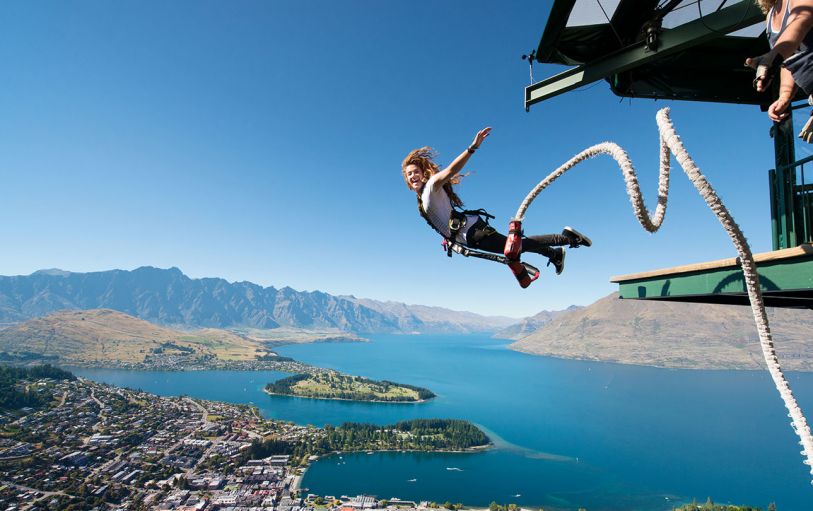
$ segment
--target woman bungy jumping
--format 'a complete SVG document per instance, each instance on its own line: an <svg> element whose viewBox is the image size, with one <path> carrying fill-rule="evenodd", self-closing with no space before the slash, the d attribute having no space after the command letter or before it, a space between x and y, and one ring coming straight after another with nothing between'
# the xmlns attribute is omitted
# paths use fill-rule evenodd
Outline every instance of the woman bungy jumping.
<svg viewBox="0 0 813 511"><path fill-rule="evenodd" d="M482 209L460 211L463 202L453 189L453 184L458 184L461 178L459 174L470 158L490 134L491 128L487 127L477 133L472 144L457 157L449 166L442 170L434 160L436 153L429 147L421 147L410 152L402 162L402 175L409 189L416 193L421 216L447 241L478 250L500 254L504 252L507 238L488 224L488 218L494 218ZM548 258L548 266L553 265L557 276L563 272L565 259L565 247L591 246L591 239L570 227L564 227L561 234L551 234L522 237L521 247L523 252L538 253Z"/></svg>

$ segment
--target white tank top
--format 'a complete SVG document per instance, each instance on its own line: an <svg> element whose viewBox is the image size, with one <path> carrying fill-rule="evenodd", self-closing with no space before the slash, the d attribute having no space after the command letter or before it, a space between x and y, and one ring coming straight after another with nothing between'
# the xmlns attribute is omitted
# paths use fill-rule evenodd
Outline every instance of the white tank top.
<svg viewBox="0 0 813 511"><path fill-rule="evenodd" d="M452 209L452 205L451 200L441 184L438 183L438 174L434 174L425 185L421 193L421 198L424 210L431 223L444 237L448 238L451 233L448 225ZM456 241L461 244L465 245L466 241L465 236L469 229L479 217L472 215L466 215L467 220L465 225L457 234Z"/></svg>

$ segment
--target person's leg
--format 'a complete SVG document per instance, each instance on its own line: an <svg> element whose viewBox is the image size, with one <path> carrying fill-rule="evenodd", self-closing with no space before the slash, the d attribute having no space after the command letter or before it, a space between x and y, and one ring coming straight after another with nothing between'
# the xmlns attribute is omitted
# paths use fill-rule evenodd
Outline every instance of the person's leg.
<svg viewBox="0 0 813 511"><path fill-rule="evenodd" d="M554 248L543 242L548 241L558 242L562 245L570 244L571 240L562 235L553 234L540 236L522 237L522 252L531 252L540 254L548 258L548 264L554 266L557 275L562 273L564 268L565 252L564 248L558 247ZM480 219L470 228L466 235L466 245L472 248L502 254L504 250L507 238Z"/></svg>
<svg viewBox="0 0 813 511"><path fill-rule="evenodd" d="M542 235L538 235L528 236L523 238L523 245L526 240L532 240L541 244L549 246L562 246L571 244L571 240L567 237L561 234L546 234Z"/></svg>
<svg viewBox="0 0 813 511"><path fill-rule="evenodd" d="M551 259L557 252L551 247L554 245L564 245L570 243L566 240L561 243L557 243L556 236L563 237L555 234L549 234L551 235L546 235L523 237L522 242L522 252L531 252L541 254Z"/></svg>
<svg viewBox="0 0 813 511"><path fill-rule="evenodd" d="M466 244L472 248L500 254L503 253L507 239L506 236L498 232L492 227L480 219L470 228L466 235ZM561 245L569 244L571 242L567 238L561 235L552 234L541 236L523 237L522 244L522 251L538 253L549 258L555 255L555 251L551 247L552 244L547 241L554 241Z"/></svg>
<svg viewBox="0 0 813 511"><path fill-rule="evenodd" d="M484 221L479 218L466 233L466 243L469 247L480 250L501 254L503 253L507 238L498 232Z"/></svg>
<svg viewBox="0 0 813 511"><path fill-rule="evenodd" d="M535 236L529 236L528 239L534 239L545 245L554 246L563 246L567 245L571 248L586 246L588 247L592 245L592 241L588 237L572 228L566 225L561 234L550 234Z"/></svg>

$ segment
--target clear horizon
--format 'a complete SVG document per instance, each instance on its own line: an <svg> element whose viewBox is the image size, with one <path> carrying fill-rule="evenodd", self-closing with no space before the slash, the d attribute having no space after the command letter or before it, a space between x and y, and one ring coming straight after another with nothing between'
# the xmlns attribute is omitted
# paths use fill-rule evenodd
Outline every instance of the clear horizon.
<svg viewBox="0 0 813 511"><path fill-rule="evenodd" d="M192 278L212 277L282 287L515 317L591 303L615 290L609 276L735 256L731 242L678 167L674 169L669 211L661 233L646 234L633 218L616 163L605 157L582 165L541 195L526 216L526 234L558 232L568 224L591 236L594 246L568 251L565 272L559 277L532 255L526 259L544 270L541 279L525 291L519 288L507 268L493 263L443 255L438 237L416 213L415 200L400 176L400 161L409 150L426 144L438 149L440 163L449 163L484 125L494 130L465 169L473 173L457 189L469 207L487 209L498 218L492 222L502 232L525 194L548 173L585 147L610 139L629 151L650 206L654 203L657 185L657 110L668 105L678 134L746 233L755 253L771 250L767 172L774 162L769 119L754 106L618 99L604 81L535 106L526 114L522 101L529 65L519 57L538 45L551 2L372 2L266 2L244 0L228 5L212 1L81 3L11 1L0 4L0 53L6 72L0 95L0 178L5 250L0 256L0 275L26 275L46 267L78 272L176 266ZM560 66L535 65L536 81L562 71Z"/></svg>

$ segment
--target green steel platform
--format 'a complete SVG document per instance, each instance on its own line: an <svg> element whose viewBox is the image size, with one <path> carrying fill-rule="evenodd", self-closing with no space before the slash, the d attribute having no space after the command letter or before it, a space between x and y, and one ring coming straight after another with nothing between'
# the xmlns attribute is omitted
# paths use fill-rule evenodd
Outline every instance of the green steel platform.
<svg viewBox="0 0 813 511"><path fill-rule="evenodd" d="M625 299L658 299L672 301L749 305L738 257L626 275L612 277L611 282L619 284L620 298ZM796 247L759 254L755 254L761 286L766 305L780 307L813 308L813 245L805 244Z"/></svg>
<svg viewBox="0 0 813 511"><path fill-rule="evenodd" d="M566 70L530 85L525 90L525 110L555 96L603 79L612 92L621 97L683 100L758 105L764 109L776 96L776 88L769 94L757 94L750 85L755 72L743 66L745 56L762 54L768 50L763 15L752 0L731 0L714 3L693 4L683 0L621 0L603 5L592 0L554 0L538 47L526 57L531 62L569 66ZM813 308L813 178L813 156L796 160L792 115L771 129L776 166L768 171L771 226L774 251L756 256L765 303L770 306ZM630 299L648 299L727 304L748 304L741 270L735 258L616 277L611 281L619 284L620 297ZM809 108L806 103L793 108Z"/></svg>

